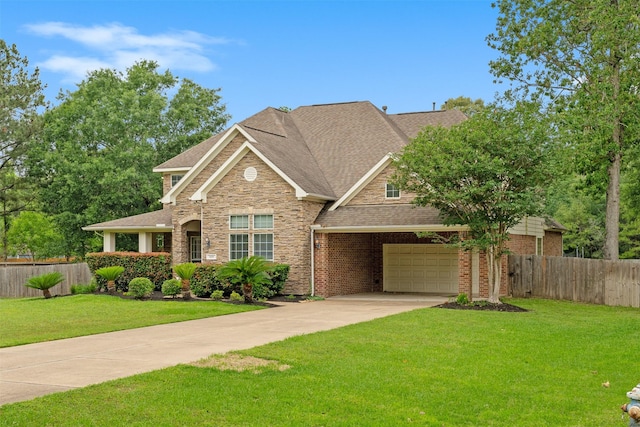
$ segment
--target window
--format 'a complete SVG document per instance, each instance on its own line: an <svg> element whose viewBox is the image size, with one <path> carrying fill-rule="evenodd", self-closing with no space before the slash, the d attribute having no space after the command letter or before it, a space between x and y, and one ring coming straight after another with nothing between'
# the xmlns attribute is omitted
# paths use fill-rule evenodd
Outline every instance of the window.
<svg viewBox="0 0 640 427"><path fill-rule="evenodd" d="M230 229L239 229L248 230L249 228L249 219L248 215L231 215L230 218Z"/></svg>
<svg viewBox="0 0 640 427"><path fill-rule="evenodd" d="M182 179L184 175L173 175L172 173L171 178L171 187L175 186L180 180L181 179Z"/></svg>
<svg viewBox="0 0 640 427"><path fill-rule="evenodd" d="M201 240L201 236L190 236L190 258L191 262L201 262L202 258Z"/></svg>
<svg viewBox="0 0 640 427"><path fill-rule="evenodd" d="M230 240L229 259L232 260L240 259L244 257L248 257L249 247L249 234L230 234Z"/></svg>
<svg viewBox="0 0 640 427"><path fill-rule="evenodd" d="M273 229L273 215L254 215L254 229Z"/></svg>
<svg viewBox="0 0 640 427"><path fill-rule="evenodd" d="M273 261L273 234L254 234L253 236L254 240L253 245L253 251L254 255L262 257L269 261Z"/></svg>
<svg viewBox="0 0 640 427"><path fill-rule="evenodd" d="M385 197L388 199L396 199L400 198L400 192L399 188L392 184L388 183L386 185L386 193Z"/></svg>

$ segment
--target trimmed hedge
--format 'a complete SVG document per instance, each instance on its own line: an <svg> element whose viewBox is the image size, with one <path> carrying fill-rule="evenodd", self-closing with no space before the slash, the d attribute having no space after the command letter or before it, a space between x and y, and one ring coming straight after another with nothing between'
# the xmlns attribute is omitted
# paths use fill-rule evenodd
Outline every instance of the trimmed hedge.
<svg viewBox="0 0 640 427"><path fill-rule="evenodd" d="M116 281L116 289L124 292L128 291L128 285L131 280L138 277L146 277L153 283L156 290L160 290L164 281L172 278L171 261L171 254L165 252L151 253L123 252L102 252L100 253L91 253L86 255L85 259L91 271L94 276L96 270L103 267L114 266L122 266L125 270ZM101 289L106 287L106 280L100 277L96 277L96 281Z"/></svg>
<svg viewBox="0 0 640 427"><path fill-rule="evenodd" d="M219 264L203 263L198 265L195 272L190 281L191 292L198 297L202 298L206 298L210 297L211 293L216 290L221 290L225 291L226 287L217 279L216 273L216 269L223 264ZM231 290L227 293L230 294Z"/></svg>

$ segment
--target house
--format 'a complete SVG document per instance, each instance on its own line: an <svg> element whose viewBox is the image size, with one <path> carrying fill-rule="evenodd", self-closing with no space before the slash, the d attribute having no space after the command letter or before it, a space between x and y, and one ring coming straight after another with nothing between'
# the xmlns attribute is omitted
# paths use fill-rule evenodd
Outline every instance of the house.
<svg viewBox="0 0 640 427"><path fill-rule="evenodd" d="M387 114L367 101L334 104L303 106L289 112L268 108L191 148L153 169L163 176L163 210L88 226L83 229L104 232L104 251L115 251L115 233L139 233L139 252L163 250L173 253L174 262L224 262L250 255L259 255L276 262L290 264L290 274L285 293L326 296L375 291L488 295L486 267L482 254L463 252L428 239L417 237L416 232L427 231L448 235L465 232L466 227L443 226L435 209L414 207L411 203L414 195L401 192L388 181L393 172L391 154L399 151L426 125L451 126L467 118L458 110ZM511 230L511 250L523 254L562 255L562 227L539 218L528 218Z"/></svg>

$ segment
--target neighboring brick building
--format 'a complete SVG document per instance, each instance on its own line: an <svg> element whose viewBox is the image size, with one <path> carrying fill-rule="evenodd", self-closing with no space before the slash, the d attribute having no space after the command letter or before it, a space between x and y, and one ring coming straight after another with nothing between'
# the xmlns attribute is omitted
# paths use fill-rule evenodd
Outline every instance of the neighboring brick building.
<svg viewBox="0 0 640 427"><path fill-rule="evenodd" d="M427 231L445 235L465 232L466 228L441 225L436 209L416 208L411 203L414 195L401 192L388 182L392 173L391 153L399 152L426 125L452 126L466 119L458 110L387 115L367 101L301 107L289 112L268 108L158 166L153 170L163 175L163 210L84 227L104 232L104 251L115 250L115 233L139 233L139 252L149 252L162 249L172 252L175 263L190 261L222 263L232 259L255 254L292 267L285 293L331 295L376 291L487 295L486 270L483 254L462 252L427 238L419 238L416 233ZM562 255L561 227L538 218L528 218L511 231L510 249L516 253Z"/></svg>

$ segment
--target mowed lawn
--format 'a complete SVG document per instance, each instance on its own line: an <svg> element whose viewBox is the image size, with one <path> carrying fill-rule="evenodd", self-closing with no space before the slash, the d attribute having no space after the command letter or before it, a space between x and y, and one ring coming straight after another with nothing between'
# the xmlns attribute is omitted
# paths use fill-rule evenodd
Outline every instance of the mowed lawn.
<svg viewBox="0 0 640 427"><path fill-rule="evenodd" d="M640 381L639 310L530 299L508 301L532 311L525 313L476 312L427 308L325 332L300 336L237 353L278 362L275 366L242 371L184 365L0 407L0 425L43 426L391 426L407 425L440 426L626 426L619 405L627 401L625 393Z"/></svg>
<svg viewBox="0 0 640 427"><path fill-rule="evenodd" d="M4 347L67 338L168 323L211 317L245 311L260 308L255 306L235 305L210 301L183 302L179 300L173 301L142 301L120 298L104 295L84 294L51 299L37 298L13 299L0 299L0 347Z"/></svg>

